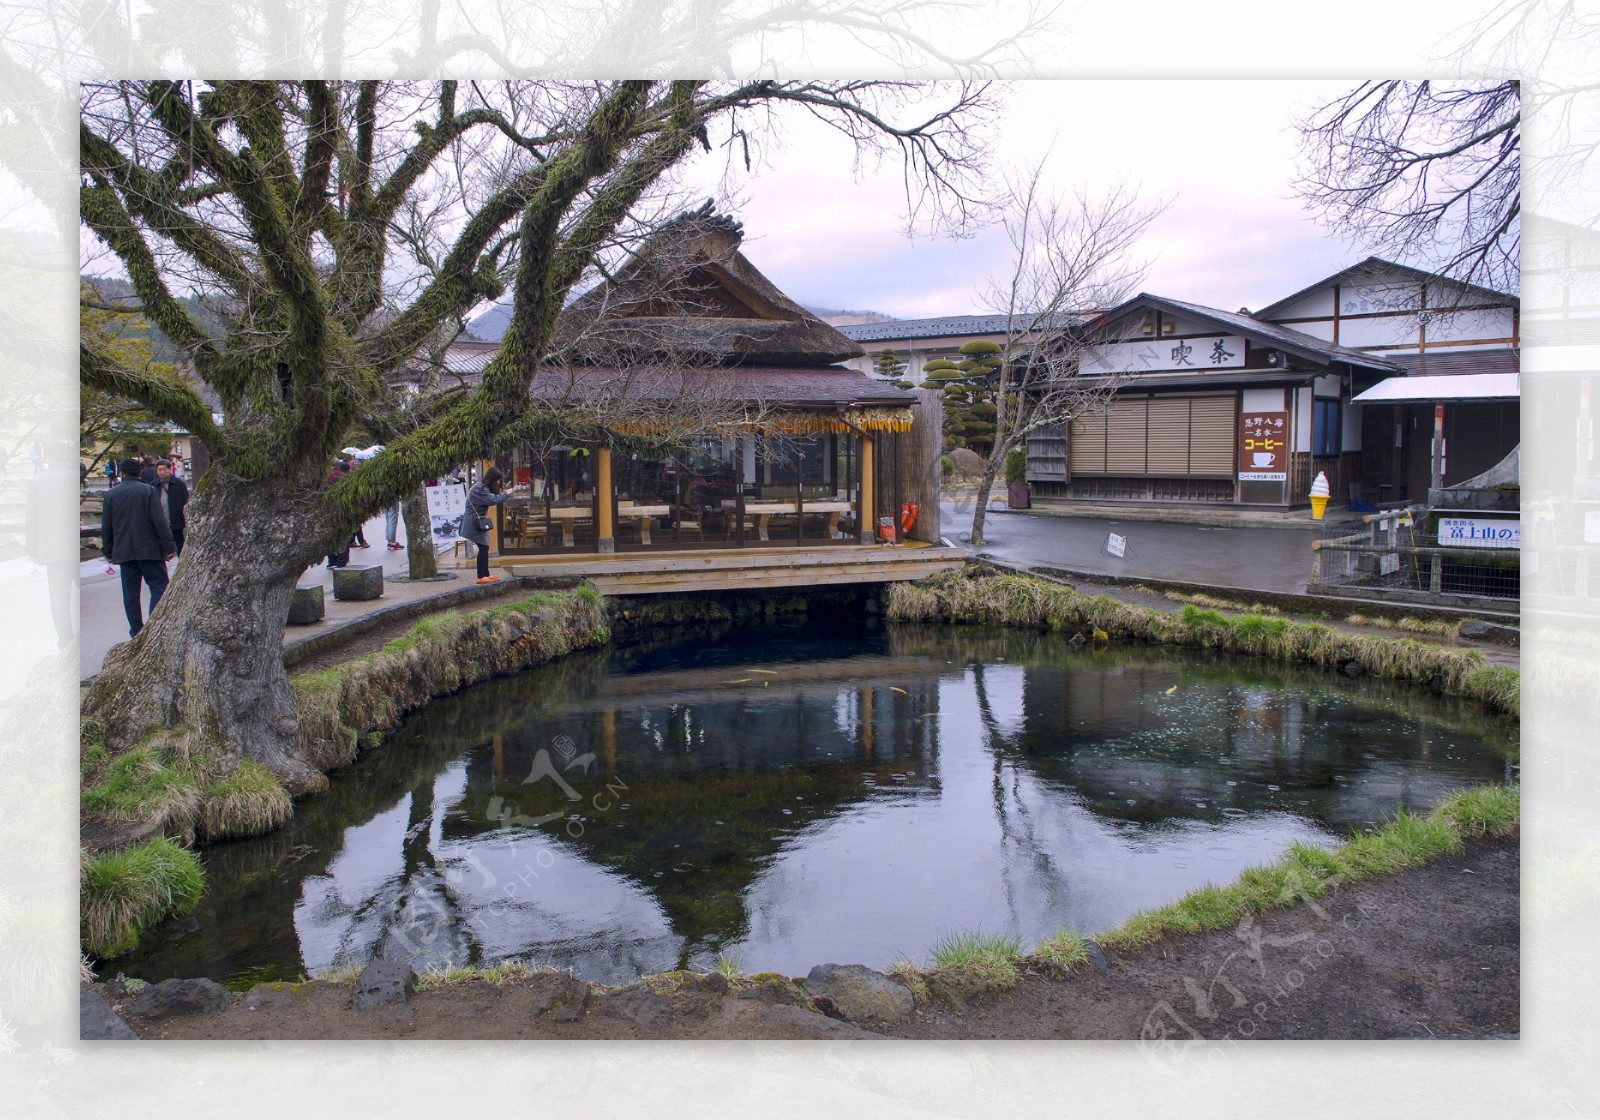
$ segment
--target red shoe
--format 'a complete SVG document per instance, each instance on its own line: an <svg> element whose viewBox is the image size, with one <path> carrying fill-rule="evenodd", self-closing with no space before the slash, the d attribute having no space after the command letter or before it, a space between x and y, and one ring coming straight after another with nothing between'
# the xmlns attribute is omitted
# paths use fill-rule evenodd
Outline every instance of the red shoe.
<svg viewBox="0 0 1600 1120"><path fill-rule="evenodd" d="M488 576L484 577L481 577L476 580L476 584L487 584L501 581L501 577L493 576Z"/></svg>
<svg viewBox="0 0 1600 1120"><path fill-rule="evenodd" d="M395 541L388 542L388 549L392 551L401 550L406 547Z"/></svg>

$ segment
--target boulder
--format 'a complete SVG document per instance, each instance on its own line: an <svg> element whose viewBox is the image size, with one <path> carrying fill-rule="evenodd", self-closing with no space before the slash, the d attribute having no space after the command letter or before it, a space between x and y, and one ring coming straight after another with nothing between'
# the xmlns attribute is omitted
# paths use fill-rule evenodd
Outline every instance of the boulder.
<svg viewBox="0 0 1600 1120"><path fill-rule="evenodd" d="M158 1019L179 1015L213 1013L223 1011L231 1002L231 994L219 984L209 979L169 979L143 988L127 1001L126 1008L131 1015L149 1019Z"/></svg>
<svg viewBox="0 0 1600 1120"><path fill-rule="evenodd" d="M364 969L352 992L352 1002L356 1010L365 1011L389 1004L404 1003L409 997L415 974L409 962L397 960L375 960Z"/></svg>
<svg viewBox="0 0 1600 1120"><path fill-rule="evenodd" d="M671 1006L665 998L642 985L635 984L605 995L602 1009L603 1013L609 1016L623 1019L648 1029L661 1029L669 1025L671 1018Z"/></svg>
<svg viewBox="0 0 1600 1120"><path fill-rule="evenodd" d="M380 598L383 593L383 569L377 565L338 567L333 572L333 592L335 600L371 600Z"/></svg>
<svg viewBox="0 0 1600 1120"><path fill-rule="evenodd" d="M805 991L814 998L820 997L828 1000L836 1011L850 1022L889 1025L910 1020L914 1010L914 998L909 988L885 975L862 965L819 964L812 969L805 980Z"/></svg>
<svg viewBox="0 0 1600 1120"><path fill-rule="evenodd" d="M288 1009L303 1004L315 994L317 987L314 983L269 982L256 985L245 996L244 1007L251 1011Z"/></svg>
<svg viewBox="0 0 1600 1120"><path fill-rule="evenodd" d="M86 1041L117 1040L137 1040L138 1037L97 992L83 988L80 992L80 1039Z"/></svg>
<svg viewBox="0 0 1600 1120"><path fill-rule="evenodd" d="M322 620L325 616L324 588L320 585L297 586L292 596L287 620L289 625L309 625Z"/></svg>

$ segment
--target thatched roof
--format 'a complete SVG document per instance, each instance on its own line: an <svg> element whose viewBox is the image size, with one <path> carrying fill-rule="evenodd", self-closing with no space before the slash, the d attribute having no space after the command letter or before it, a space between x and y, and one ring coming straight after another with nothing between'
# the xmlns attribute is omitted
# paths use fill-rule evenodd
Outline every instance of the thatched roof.
<svg viewBox="0 0 1600 1120"><path fill-rule="evenodd" d="M680 216L659 228L614 279L586 293L562 313L553 348L569 361L606 365L665 358L679 364L711 365L772 364L823 366L863 355L860 346L794 302L767 279L740 251L742 226L730 218L713 213L710 201L698 210Z"/></svg>

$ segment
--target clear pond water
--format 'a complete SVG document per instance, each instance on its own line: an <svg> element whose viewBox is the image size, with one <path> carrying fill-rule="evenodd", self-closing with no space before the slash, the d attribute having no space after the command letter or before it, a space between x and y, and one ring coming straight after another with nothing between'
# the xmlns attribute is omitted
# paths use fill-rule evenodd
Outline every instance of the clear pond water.
<svg viewBox="0 0 1600 1120"><path fill-rule="evenodd" d="M801 974L823 960L886 966L902 955L924 960L939 937L965 928L1017 934L1027 946L1062 925L1089 933L1277 856L1293 840L1328 845L1405 807L1424 810L1458 787L1507 778L1516 728L1470 704L1380 682L1144 647L1091 650L1037 633L896 626L851 634L780 628L582 657L474 687L417 713L270 836L205 848L209 890L197 913L152 932L140 954L112 965L132 977L208 976L239 986L397 955L425 967L518 959L566 967L602 983L736 955L745 969Z"/></svg>

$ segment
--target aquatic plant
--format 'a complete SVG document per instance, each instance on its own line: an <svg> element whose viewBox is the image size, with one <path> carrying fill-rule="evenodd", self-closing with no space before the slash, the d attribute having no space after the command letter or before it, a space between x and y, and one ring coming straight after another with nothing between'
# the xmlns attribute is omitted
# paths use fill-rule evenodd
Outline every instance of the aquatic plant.
<svg viewBox="0 0 1600 1120"><path fill-rule="evenodd" d="M291 798L276 777L263 766L248 759L238 761L232 770L213 779L200 794L199 832L206 839L257 835L270 831L282 825L294 813Z"/></svg>
<svg viewBox="0 0 1600 1120"><path fill-rule="evenodd" d="M1032 956L1027 959L1027 963L1040 965L1047 971L1057 976L1064 976L1088 964L1089 956L1085 938L1061 925L1054 933L1039 942Z"/></svg>
<svg viewBox="0 0 1600 1120"><path fill-rule="evenodd" d="M929 976L948 981L954 979L963 982L963 986L976 990L1003 990L1014 986L1019 977L1020 938L1004 934L986 934L980 931L960 931L941 937L933 946L931 954L935 967Z"/></svg>

